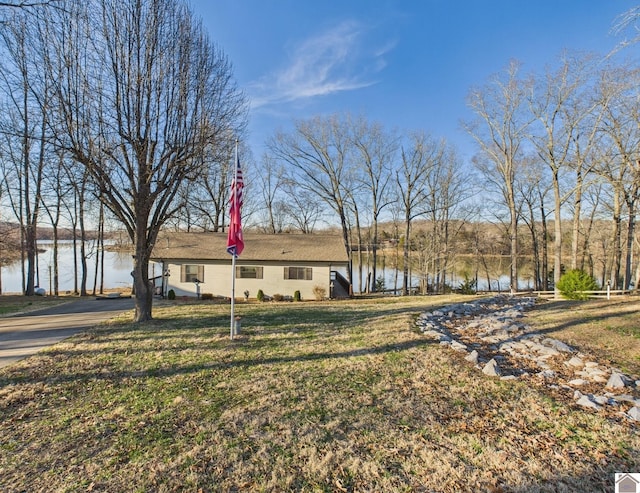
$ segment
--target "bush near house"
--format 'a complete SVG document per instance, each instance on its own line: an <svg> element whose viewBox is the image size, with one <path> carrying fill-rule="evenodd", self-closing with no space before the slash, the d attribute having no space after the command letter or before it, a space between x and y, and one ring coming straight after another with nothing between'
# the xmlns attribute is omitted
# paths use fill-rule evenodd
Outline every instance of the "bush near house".
<svg viewBox="0 0 640 493"><path fill-rule="evenodd" d="M317 285L313 287L313 292L315 297L317 301L321 301L325 299L326 295L326 289L323 287Z"/></svg>
<svg viewBox="0 0 640 493"><path fill-rule="evenodd" d="M259 289L257 292L256 299L260 302L264 301L265 296L264 293L262 289Z"/></svg>
<svg viewBox="0 0 640 493"><path fill-rule="evenodd" d="M583 300L588 299L589 295L583 292L597 290L599 286L592 276L580 269L574 269L564 273L558 282L557 286L564 298L576 300Z"/></svg>

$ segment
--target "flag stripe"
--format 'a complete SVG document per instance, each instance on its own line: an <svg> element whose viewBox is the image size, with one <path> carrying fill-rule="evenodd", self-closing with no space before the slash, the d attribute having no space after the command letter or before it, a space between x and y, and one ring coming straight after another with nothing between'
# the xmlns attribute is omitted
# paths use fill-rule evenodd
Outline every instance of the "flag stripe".
<svg viewBox="0 0 640 493"><path fill-rule="evenodd" d="M242 252L244 248L244 244L242 235L241 218L241 208L243 204L243 191L244 185L242 172L236 149L236 167L233 181L231 187L231 192L229 201L230 207L229 211L230 219L228 231L227 246L227 252L232 255L239 256Z"/></svg>

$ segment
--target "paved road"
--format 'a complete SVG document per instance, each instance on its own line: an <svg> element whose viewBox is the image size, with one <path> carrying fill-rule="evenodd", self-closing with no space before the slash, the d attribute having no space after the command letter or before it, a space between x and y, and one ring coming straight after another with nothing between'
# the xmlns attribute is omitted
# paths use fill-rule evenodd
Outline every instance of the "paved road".
<svg viewBox="0 0 640 493"><path fill-rule="evenodd" d="M120 314L133 308L134 304L133 300L125 298L117 299L102 299L88 298L36 311L0 319L0 368L6 366L35 353L44 348Z"/></svg>

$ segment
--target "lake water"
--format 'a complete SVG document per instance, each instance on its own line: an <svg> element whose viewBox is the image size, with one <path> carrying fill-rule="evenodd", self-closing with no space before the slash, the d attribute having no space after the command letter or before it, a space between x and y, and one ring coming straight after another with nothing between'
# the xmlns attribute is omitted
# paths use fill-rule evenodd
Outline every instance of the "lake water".
<svg viewBox="0 0 640 493"><path fill-rule="evenodd" d="M133 260L130 253L106 251L104 255L104 289L123 288L130 288L132 283L131 272L133 268ZM59 269L59 291L63 293L74 289L74 283L73 248L71 242L59 242L59 253L58 257ZM52 276L53 262L52 243L41 241L37 243L39 249L45 251L38 254L39 286L49 292L50 286L50 265ZM17 293L22 293L22 278L20 261L8 266L3 266L1 271L2 279L2 294ZM93 287L95 266L97 256L94 252L87 261L88 271L87 290L91 291ZM79 289L81 267L78 248L78 287ZM87 251L91 251L90 244L87 244Z"/></svg>
<svg viewBox="0 0 640 493"><path fill-rule="evenodd" d="M133 268L133 260L130 253L106 251L104 257L105 266L104 273L104 289L125 288L130 288L132 283L131 272ZM73 250L71 242L59 242L59 292L73 291L74 285ZM3 266L1 270L2 280L2 294L22 293L22 284L20 262L7 266ZM53 263L51 242L40 241L38 245L40 250L45 250L38 255L39 273L39 286L50 292L50 274L49 268ZM383 270L379 266L377 275L384 277L386 290L394 289L395 271L391 267ZM87 291L91 291L93 287L96 256L94 252L88 259L88 272ZM508 290L509 282L509 276L503 274L496 279L492 279L491 290ZM354 265L354 293L358 293L360 289L360 281L358 277L357 265ZM154 277L160 274L161 265L150 264L149 276ZM462 278L455 278L447 281L456 289L462 281ZM481 277L478 284L480 291L488 288L486 280ZM397 275L397 283L396 288L400 291L402 284L402 272ZM419 277L412 276L411 286L419 286ZM91 252L91 243L87 243L87 251ZM520 283L520 289L531 287ZM80 280L80 273L78 273L78 287ZM78 269L81 263L78 258ZM341 273L346 276L346 271Z"/></svg>
<svg viewBox="0 0 640 493"><path fill-rule="evenodd" d="M479 276L477 288L480 291L509 291L510 279L508 274L503 273L491 278L491 287L487 282L486 277ZM385 291L394 290L400 292L402 288L403 278L403 274L400 270L397 275L394 268L388 268L383 269L379 265L376 275L384 279ZM447 273L447 284L456 290L464 281L464 276L460 274ZM353 267L353 293L359 293L361 284L356 260ZM415 288L420 285L420 277L412 273L409 284ZM518 285L518 289L533 289L530 281L521 280ZM366 269L364 269L362 284L366 284ZM342 275L346 276L346 270L340 270Z"/></svg>

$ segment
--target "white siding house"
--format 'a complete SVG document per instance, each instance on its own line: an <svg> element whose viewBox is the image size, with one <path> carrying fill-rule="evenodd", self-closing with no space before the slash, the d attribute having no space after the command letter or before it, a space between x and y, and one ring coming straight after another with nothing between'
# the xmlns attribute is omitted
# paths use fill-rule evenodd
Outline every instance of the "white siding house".
<svg viewBox="0 0 640 493"><path fill-rule="evenodd" d="M324 289L327 297L345 297L351 293L348 284L340 273L348 269L348 258L341 237L336 235L317 235L287 234L273 235L244 233L245 249L236 260L235 279L235 298L242 298L247 290L250 298L255 298L259 289L267 296L280 295L293 298L295 291L300 291L302 299L315 299L315 287ZM157 290L165 297L170 289L178 296L196 296L207 293L217 297L231 297L232 257L226 251L226 233L176 233L163 233L158 239L152 253L151 260L158 264L164 276L156 281Z"/></svg>

